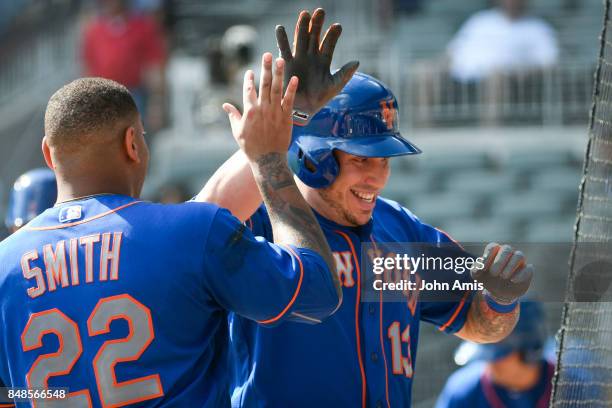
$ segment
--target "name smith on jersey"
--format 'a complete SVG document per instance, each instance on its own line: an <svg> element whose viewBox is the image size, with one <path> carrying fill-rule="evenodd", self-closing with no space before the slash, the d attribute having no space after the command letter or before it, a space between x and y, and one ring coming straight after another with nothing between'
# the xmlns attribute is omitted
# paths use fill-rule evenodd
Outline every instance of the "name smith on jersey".
<svg viewBox="0 0 612 408"><path fill-rule="evenodd" d="M98 281L119 280L119 260L122 238L122 232L106 232L58 241L54 245L50 243L39 249L35 248L24 253L21 257L21 267L24 279L32 280L32 286L28 287L27 293L32 299L44 294L48 291L53 292L59 287L76 286L83 282L83 277L85 283L92 283L96 277ZM94 276L94 251L99 252L99 273L97 277ZM84 270L79 270L79 263L84 266Z"/></svg>

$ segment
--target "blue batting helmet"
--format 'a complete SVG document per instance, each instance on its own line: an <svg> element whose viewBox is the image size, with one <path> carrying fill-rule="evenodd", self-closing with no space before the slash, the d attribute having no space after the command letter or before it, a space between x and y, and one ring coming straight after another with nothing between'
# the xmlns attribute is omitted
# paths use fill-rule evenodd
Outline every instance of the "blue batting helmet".
<svg viewBox="0 0 612 408"><path fill-rule="evenodd" d="M371 76L357 72L338 95L331 99L311 120L307 126L294 126L292 143L289 149L288 158L290 167L302 182L314 188L322 188L332 184L339 172L339 166L332 152L336 149L353 155L364 157L387 157L422 153L420 149L405 139L400 134L398 124L398 107L396 99L387 86Z"/></svg>
<svg viewBox="0 0 612 408"><path fill-rule="evenodd" d="M454 359L459 366L474 361L486 361L491 362L505 357L514 352L521 352L525 362L537 362L542 358L545 345L547 341L547 337L544 311L541 303L533 300L522 300L520 303L520 316L515 328L506 338L497 343L481 344L477 344L469 342L464 342L460 345L455 353Z"/></svg>
<svg viewBox="0 0 612 408"><path fill-rule="evenodd" d="M57 190L55 177L53 172L47 168L38 168L29 171L20 176L15 182L11 192L5 222L8 229L19 228L41 213L48 208L53 206L57 197Z"/></svg>

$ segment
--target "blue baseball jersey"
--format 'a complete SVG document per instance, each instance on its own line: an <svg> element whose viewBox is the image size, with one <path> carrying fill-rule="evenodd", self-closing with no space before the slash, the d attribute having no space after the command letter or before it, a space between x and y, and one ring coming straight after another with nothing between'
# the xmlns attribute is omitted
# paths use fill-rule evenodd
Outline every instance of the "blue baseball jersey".
<svg viewBox="0 0 612 408"><path fill-rule="evenodd" d="M59 401L59 406L127 406L220 407L230 405L227 363L228 337L227 310L265 327L286 320L310 322L324 318L337 307L338 298L326 264L318 254L306 249L278 246L257 237L227 211L213 205L192 202L176 205L160 205L118 195L101 195L61 204L48 210L0 244L0 382L10 387L48 388L55 387L68 388L70 400ZM30 406L19 401L16 406Z"/></svg>
<svg viewBox="0 0 612 408"><path fill-rule="evenodd" d="M405 407L411 404L411 387L415 369L420 320L437 325L442 332L454 333L462 329L473 294L471 290L454 293L456 301L426 302L419 301L417 291L412 291L403 301L385 302L385 293L381 292L377 301L367 302L361 301L363 278L361 268L361 248L363 243L415 242L452 243L446 234L421 222L406 209L393 201L378 199L370 223L359 227L341 226L317 214L318 219L333 252L339 276L343 286L343 301L338 311L319 325L308 326L289 323L273 328L265 328L234 314L229 315L231 344L230 353L232 368L232 407ZM257 234L271 239L271 226L263 206L245 223ZM459 277L453 273L452 279L469 279L469 274Z"/></svg>
<svg viewBox="0 0 612 408"><path fill-rule="evenodd" d="M552 380L554 372L554 366L549 362L544 360L540 362L541 368L541 375L538 381L531 389L520 392L512 391L493 383L486 369L486 362L476 362L468 365L458 370L450 376L436 404L435 408L545 408L549 406L552 388Z"/></svg>

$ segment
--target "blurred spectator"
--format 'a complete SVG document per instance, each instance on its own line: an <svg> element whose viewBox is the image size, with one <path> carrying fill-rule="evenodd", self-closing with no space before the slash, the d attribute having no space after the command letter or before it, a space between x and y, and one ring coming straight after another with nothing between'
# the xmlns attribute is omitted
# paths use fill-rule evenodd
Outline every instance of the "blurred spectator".
<svg viewBox="0 0 612 408"><path fill-rule="evenodd" d="M258 71L253 62L258 35L257 31L249 25L235 25L227 29L221 38L209 37L206 57L208 68L208 82L204 85L203 90L199 96L197 106L197 121L200 126L205 127L221 125L226 128L227 122L227 116L221 107L224 102L228 102L240 108L242 104L242 88L244 72L248 69L253 69L258 79Z"/></svg>
<svg viewBox="0 0 612 408"><path fill-rule="evenodd" d="M223 59L227 74L228 82L228 92L230 100L242 101L242 86L244 73L247 68L251 68L255 52L255 45L257 44L258 34L254 28L248 25L235 25L226 30L221 40L221 48L223 55Z"/></svg>
<svg viewBox="0 0 612 408"><path fill-rule="evenodd" d="M555 32L551 26L542 19L528 15L526 11L527 5L527 0L497 0L498 7L493 9L478 12L468 19L459 30L448 46L448 53L450 60L450 71L453 78L463 82L481 80L494 74L500 72L506 73L532 69L545 68L552 66L558 60L559 48Z"/></svg>
<svg viewBox="0 0 612 408"><path fill-rule="evenodd" d="M174 12L175 0L130 0L131 8L133 12L147 15L153 17L157 22L159 26L163 31L167 41L170 41L170 39L175 21L174 20Z"/></svg>
<svg viewBox="0 0 612 408"><path fill-rule="evenodd" d="M546 341L545 317L542 304L534 301L520 301L521 312L519 320L513 332L501 342L492 344L477 344L465 342L460 346L455 355L455 361L459 364L470 363L450 376L437 402L436 408L461 408L465 407L476 408L497 407L520 408L541 408L548 407L552 389L552 379L554 372L554 365L545 359L543 354Z"/></svg>
<svg viewBox="0 0 612 408"><path fill-rule="evenodd" d="M148 130L153 132L162 128L165 122L165 66L167 58L166 41L158 24L152 16L141 13L131 13L129 0L98 0L101 7L100 13L85 25L82 46L83 65L87 76L96 76L112 79L123 84L130 89Z"/></svg>
<svg viewBox="0 0 612 408"><path fill-rule="evenodd" d="M423 61L414 65L413 72L416 77L416 93L419 113L415 119L425 126L430 124L433 106L448 105L453 109L457 105L472 104L480 107L479 117L484 125L498 125L501 117L502 102L533 103L534 100L512 100L520 98L537 98L537 92L524 92L529 88L537 90L542 82L542 75L557 62L559 55L559 47L555 32L551 26L541 19L527 14L527 0L495 0L498 7L478 12L466 21L449 44L444 57L436 61Z"/></svg>

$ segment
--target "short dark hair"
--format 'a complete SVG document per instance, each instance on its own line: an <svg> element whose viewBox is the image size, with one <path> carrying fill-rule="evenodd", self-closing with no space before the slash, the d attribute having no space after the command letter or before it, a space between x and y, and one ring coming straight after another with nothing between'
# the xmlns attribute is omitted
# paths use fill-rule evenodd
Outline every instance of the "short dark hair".
<svg viewBox="0 0 612 408"><path fill-rule="evenodd" d="M65 149L79 148L93 141L103 141L100 135L105 134L114 135L117 130L117 126L134 119L138 112L136 105L130 93L126 87L112 80L100 78L80 78L69 83L53 94L48 103L45 115L45 135L50 146Z"/></svg>

